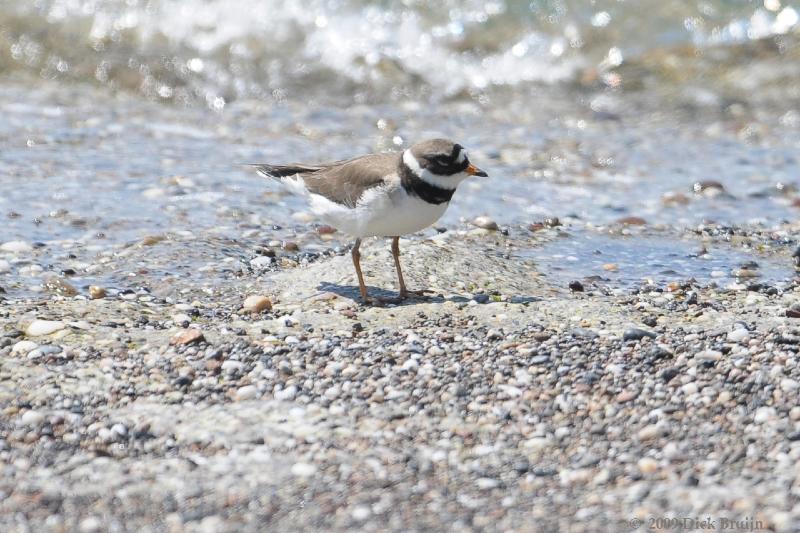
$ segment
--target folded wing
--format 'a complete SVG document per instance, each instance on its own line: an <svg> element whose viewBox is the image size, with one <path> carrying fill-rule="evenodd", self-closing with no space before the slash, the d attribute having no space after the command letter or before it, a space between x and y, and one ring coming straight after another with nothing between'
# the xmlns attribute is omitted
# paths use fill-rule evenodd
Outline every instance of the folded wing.
<svg viewBox="0 0 800 533"><path fill-rule="evenodd" d="M355 208L359 200L367 190L386 184L388 178L396 172L399 162L399 154L374 154L343 161L317 165L298 164L282 165L257 164L252 165L260 175L278 180L296 193L315 194L350 208Z"/></svg>

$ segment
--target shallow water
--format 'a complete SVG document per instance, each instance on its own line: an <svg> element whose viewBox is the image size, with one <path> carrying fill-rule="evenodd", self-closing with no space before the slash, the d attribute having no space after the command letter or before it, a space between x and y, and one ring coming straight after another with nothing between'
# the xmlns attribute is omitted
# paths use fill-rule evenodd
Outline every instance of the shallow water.
<svg viewBox="0 0 800 533"><path fill-rule="evenodd" d="M98 283L122 289L158 283L198 270L211 285L226 280L261 253L283 254L283 241L296 241L302 253L318 253L348 244L346 235L319 236L303 202L246 169L240 163L337 160L369 152L402 149L417 140L437 136L451 137L470 149L471 157L491 178L464 182L438 227L455 228L479 215L489 215L502 226L523 226L554 216L576 226L607 226L631 217L652 227L682 228L708 222L771 228L798 216L800 167L800 92L800 43L796 7L780 2L655 2L646 21L620 2L414 2L401 5L360 1L266 2L91 0L0 1L0 215L0 242L22 241L35 247L30 253L1 252L0 286L15 295L31 294L45 274L72 269L76 284ZM149 235L167 244L137 247ZM145 254L137 265L130 255Z"/></svg>
<svg viewBox="0 0 800 533"><path fill-rule="evenodd" d="M591 232L577 232L553 241L542 248L522 255L534 262L547 280L558 286L565 287L573 280L582 280L613 289L627 289L648 286L665 290L670 282L682 283L691 280L702 286L713 283L724 288L739 284L749 285L756 283L768 286L784 286L796 276L794 270L784 259L756 254L721 243L703 245L697 240L637 235L624 237L598 234Z"/></svg>
<svg viewBox="0 0 800 533"><path fill-rule="evenodd" d="M307 215L305 203L242 167L239 163L336 160L377 150L400 149L413 140L436 135L452 136L470 149L472 160L491 174L489 179L475 179L463 184L439 226L452 228L479 215L489 215L502 225L524 225L551 216L586 225L609 225L623 217L641 217L649 224L680 228L711 220L729 224L775 225L796 215L799 133L783 110L752 119L762 130L757 138L743 137L728 117L711 112L703 122L680 117L661 118L655 113L641 117L623 110L614 120L568 98L543 91L537 96L542 108L523 108L524 97L492 105L458 101L429 108L418 104L358 106L347 108L237 101L220 112L155 104L133 95L111 95L90 86L52 83L3 82L0 129L0 211L5 216L0 241L24 241L38 246L32 257L0 253L0 259L11 260L10 272L0 275L4 287L22 295L41 283L41 274L59 272L72 262L78 275L104 254L113 254L151 235L169 235L171 246L146 248L147 260L162 267L147 269L150 281L206 266L205 256L193 252L210 241L235 240L234 252L209 251L209 255L247 263L260 245L288 240L299 241L302 251L317 252L350 242L347 236L336 234L324 241L313 232L315 221ZM101 269L79 281L123 288L139 283L126 266ZM693 184L713 180L725 188L693 193Z"/></svg>

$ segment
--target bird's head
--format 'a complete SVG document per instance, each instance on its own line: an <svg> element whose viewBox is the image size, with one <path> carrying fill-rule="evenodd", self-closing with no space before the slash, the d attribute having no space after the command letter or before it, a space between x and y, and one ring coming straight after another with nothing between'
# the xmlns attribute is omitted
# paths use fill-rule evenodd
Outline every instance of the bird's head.
<svg viewBox="0 0 800 533"><path fill-rule="evenodd" d="M414 144L403 152L402 163L416 176L431 185L444 189L454 190L460 182L471 176L487 177L487 173L470 163L466 150L461 145L445 139L433 139Z"/></svg>

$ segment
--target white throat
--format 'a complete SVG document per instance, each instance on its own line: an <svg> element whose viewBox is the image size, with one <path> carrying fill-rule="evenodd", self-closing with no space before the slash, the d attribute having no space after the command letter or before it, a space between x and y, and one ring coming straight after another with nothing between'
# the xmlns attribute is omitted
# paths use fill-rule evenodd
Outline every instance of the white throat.
<svg viewBox="0 0 800 533"><path fill-rule="evenodd" d="M418 161L412 153L410 149L406 149L403 153L403 162L415 175L423 181L436 187L447 190L455 190L458 184L470 176L464 172L456 174L447 176L440 176L433 173L426 169L422 168Z"/></svg>

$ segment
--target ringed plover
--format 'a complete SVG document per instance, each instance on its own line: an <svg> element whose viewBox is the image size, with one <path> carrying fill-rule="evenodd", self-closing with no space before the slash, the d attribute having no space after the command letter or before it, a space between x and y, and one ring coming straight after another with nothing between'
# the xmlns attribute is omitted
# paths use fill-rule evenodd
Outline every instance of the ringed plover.
<svg viewBox="0 0 800 533"><path fill-rule="evenodd" d="M399 259L399 236L419 231L433 224L444 214L459 183L471 176L487 177L485 172L470 163L467 153L461 145L445 139L432 139L415 144L401 153L383 153L366 155L347 160L317 164L293 164L283 165L257 164L253 165L259 174L279 181L292 192L308 198L312 212L326 223L356 238L352 251L352 258L358 278L360 293L365 303L372 301L368 294L361 268L359 247L363 238L373 236L392 237L391 249L399 282L399 299L407 298L411 294L421 295L424 291L410 291L405 285Z"/></svg>

